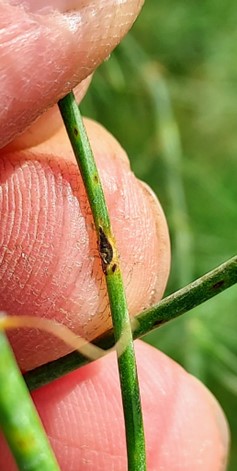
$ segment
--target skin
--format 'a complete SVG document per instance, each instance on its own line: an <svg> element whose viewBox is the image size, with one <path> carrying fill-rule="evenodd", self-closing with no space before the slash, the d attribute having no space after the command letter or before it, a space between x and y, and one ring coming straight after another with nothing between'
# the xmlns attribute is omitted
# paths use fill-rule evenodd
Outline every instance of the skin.
<svg viewBox="0 0 237 471"><path fill-rule="evenodd" d="M61 127L57 108L52 108L32 125L34 119L40 116L72 87L86 79L77 90L79 100L89 83L87 78L106 57L129 29L143 5L137 0L118 1L112 0L61 2L51 2L51 7L44 8L47 2L27 1L23 7L21 1L1 1L0 10L1 35L0 40L1 81L0 142L1 153L0 168L0 308L11 314L28 314L53 318L65 323L75 331L92 338L110 325L108 303L89 209L83 188L65 132ZM147 445L148 471L221 471L225 469L228 444L228 430L224 416L215 400L205 388L179 366L160 352L141 342L136 342L136 349ZM109 355L33 393L33 397L62 470L73 471L105 470L122 471L126 470L126 453L120 392L115 354ZM162 296L168 277L170 258L169 237L163 212L155 197L131 172L125 152L109 133L93 122L87 121L88 132L101 175L121 258L130 312L134 314L158 300ZM26 370L66 353L69 349L55 338L24 329L10 334L13 347L21 367ZM11 471L16 469L3 438L0 438L0 469ZM65 12L67 6L76 10Z"/></svg>

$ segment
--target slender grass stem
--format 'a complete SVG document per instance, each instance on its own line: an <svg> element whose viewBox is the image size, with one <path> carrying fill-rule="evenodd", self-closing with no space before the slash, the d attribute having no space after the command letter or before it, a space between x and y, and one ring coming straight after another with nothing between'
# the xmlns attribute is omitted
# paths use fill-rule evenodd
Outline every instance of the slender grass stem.
<svg viewBox="0 0 237 471"><path fill-rule="evenodd" d="M44 430L29 394L27 387L19 370L5 334L0 332L0 428L3 432L11 450L20 471L60 471L46 436Z"/></svg>
<svg viewBox="0 0 237 471"><path fill-rule="evenodd" d="M136 316L136 326L133 332L134 339L138 338L189 311L222 292L233 285L237 283L237 256L235 256L208 273L176 292L165 298L153 307L142 312ZM91 361L76 352L74 352L60 359L39 367L25 374L25 380L30 390L35 389L74 370L79 367L86 364ZM93 342L100 347L106 349L112 348L114 341L113 332L107 332L100 338Z"/></svg>
<svg viewBox="0 0 237 471"><path fill-rule="evenodd" d="M122 354L118 356L118 362L126 432L128 467L129 471L142 471L146 469L146 461L145 444L139 388L133 342L133 338L127 304L118 254L105 199L100 179L93 155L84 126L74 95L71 93L59 101L59 106L76 158L84 183L92 213L98 238L98 248L106 281L113 326L114 337L116 342L123 336L124 340L124 348Z"/></svg>

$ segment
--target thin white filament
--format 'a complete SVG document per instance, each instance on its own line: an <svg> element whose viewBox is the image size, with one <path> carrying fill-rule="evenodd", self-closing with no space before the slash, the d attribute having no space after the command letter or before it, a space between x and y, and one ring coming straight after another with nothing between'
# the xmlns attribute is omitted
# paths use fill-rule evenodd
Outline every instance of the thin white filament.
<svg viewBox="0 0 237 471"><path fill-rule="evenodd" d="M130 327L129 323L126 327L117 343L110 349L105 350L93 344L82 337L76 334L63 324L61 324L53 320L25 315L21 316L9 316L3 312L0 312L0 330L10 330L18 328L32 328L41 330L51 334L57 337L72 348L74 350L76 350L81 354L91 360L96 360L104 356L115 349L117 350L118 356L121 356L126 349L128 342ZM137 327L138 320L133 318L131 321L132 331Z"/></svg>

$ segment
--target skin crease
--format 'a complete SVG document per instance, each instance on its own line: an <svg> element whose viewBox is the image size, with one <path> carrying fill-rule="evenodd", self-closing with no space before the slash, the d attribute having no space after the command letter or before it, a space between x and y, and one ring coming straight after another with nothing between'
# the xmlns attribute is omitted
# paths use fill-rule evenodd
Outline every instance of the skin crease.
<svg viewBox="0 0 237 471"><path fill-rule="evenodd" d="M52 127L51 119L57 115L56 109L50 111L20 137L16 138L35 118L94 70L126 33L140 10L142 2L137 0L117 1L113 0L83 1L75 2L76 12L63 14L53 8L69 9L69 3L53 1L50 8L35 12L35 7L45 6L46 1L24 2L3 0L0 4L1 109L0 113L1 181L0 231L5 240L0 246L4 258L0 263L0 276L5 288L1 293L1 309L8 301L15 311L36 308L35 298L41 301L37 307L46 313L45 303L49 302L52 316L56 305L63 308L62 316L73 328L78 320L75 298L83 288L93 305L97 294L107 306L105 293L97 289L103 283L87 204L81 187L71 151L63 131L59 130L57 136L52 136L59 126ZM213 398L204 387L165 355L141 342L135 342L145 426L147 449L148 471L221 471L225 470L228 444L228 429L222 412ZM33 393L33 397L61 467L62 471L125 471L127 466L121 400L115 355L111 354ZM138 299L141 307L147 305L162 295L169 269L169 244L166 224L159 205L144 186L136 180L129 168L125 154L113 137L90 121L88 128L100 169L120 250L125 251L121 260L124 270L129 301L135 312ZM32 360L42 362L42 351L50 340L42 337L40 343L36 341L36 334L20 330L14 337L15 348L23 365L28 368ZM74 270L81 269L81 274L88 272L88 263L93 263L94 271L98 276L91 276L92 285L82 278L79 286L64 293L61 300L57 298L64 289ZM3 438L0 438L0 471L17 471ZM142 237L129 231L129 239L125 229L131 224L146 228ZM139 271L130 256L130 251L140 251L142 267ZM71 266L75 251L80 251L77 268ZM159 276L154 264L152 278L149 282L151 263L158 264ZM135 209L139 224L128 215ZM46 277L56 272L60 266L57 279ZM129 277L129 263L132 263L132 282ZM78 234L82 234L79 245L75 243ZM64 347L58 346L58 353L62 354ZM149 251L144 258L144 248ZM51 339L55 350L56 341ZM80 311L86 310L82 303ZM148 255L152 247L153 256ZM48 192L46 199L43 189ZM45 296L39 298L39 292Z"/></svg>

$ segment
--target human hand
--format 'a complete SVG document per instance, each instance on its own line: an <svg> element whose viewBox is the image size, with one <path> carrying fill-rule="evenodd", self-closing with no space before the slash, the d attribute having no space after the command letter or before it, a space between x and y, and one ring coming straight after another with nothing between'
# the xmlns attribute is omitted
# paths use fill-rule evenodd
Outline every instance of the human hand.
<svg viewBox="0 0 237 471"><path fill-rule="evenodd" d="M2 24L0 57L2 66L1 83L2 102L0 134L1 152L0 170L1 198L0 253L1 260L0 271L1 276L0 299L1 309L11 314L26 314L57 319L82 335L93 338L110 326L108 304L90 212L83 187L65 131L61 125L57 108L53 108L21 135L17 137L39 115L80 81L86 79L77 89L78 99L83 95L89 82L86 78L109 53L129 28L139 11L143 2L128 0L122 3L117 0L50 2L68 8L79 5L78 10L64 14L46 9L43 14L26 12L19 1L13 0L0 4L0 20ZM224 418L215 401L201 384L163 354L141 342L136 342L136 349L144 417L149 471L217 471L225 469L228 434ZM126 470L126 454L122 408L115 355L111 354L35 392L33 397L62 470L73 471L113 469L117 471ZM161 298L169 272L169 244L167 228L161 208L152 194L131 173L126 155L118 144L104 129L92 122L87 122L88 131L102 179L121 258L130 312L134 314ZM25 329L10 335L20 366L26 370L68 353L67 347L53 337ZM16 469L6 445L0 440L0 470L9 471ZM32 1L24 2L35 7L47 2Z"/></svg>

